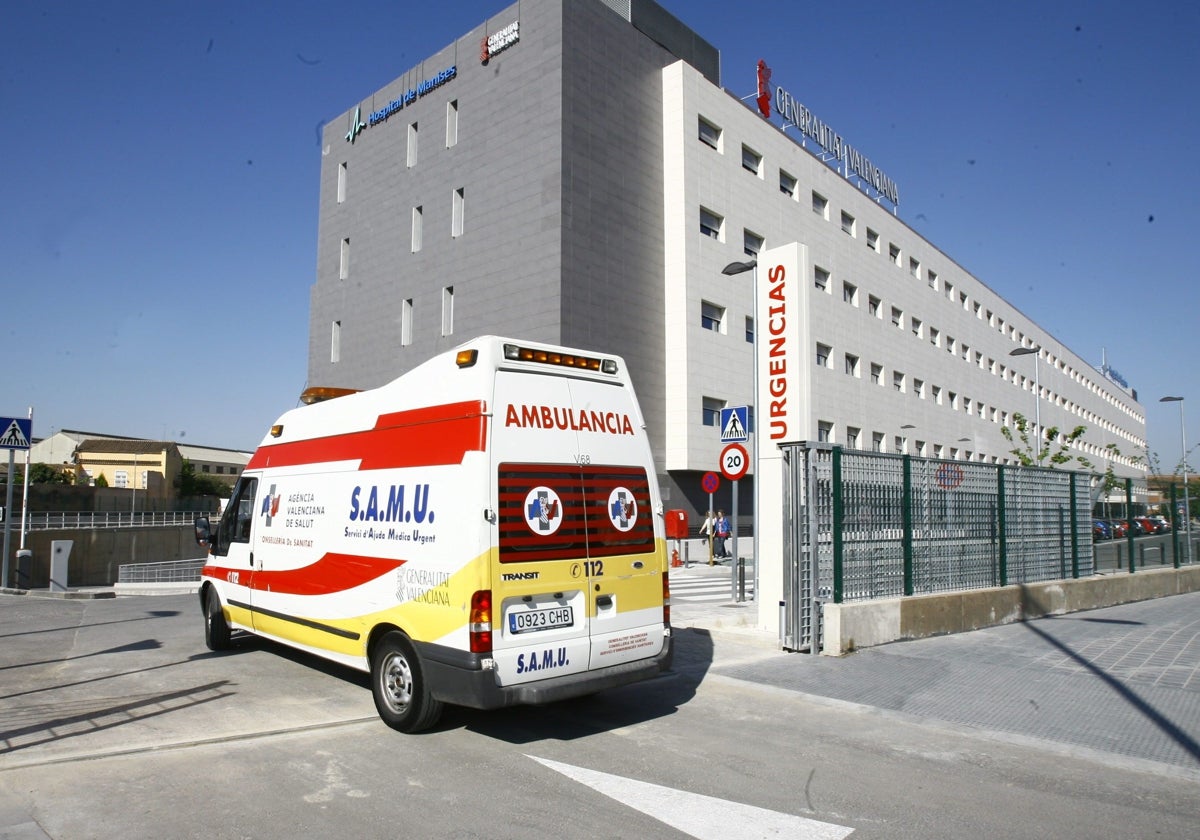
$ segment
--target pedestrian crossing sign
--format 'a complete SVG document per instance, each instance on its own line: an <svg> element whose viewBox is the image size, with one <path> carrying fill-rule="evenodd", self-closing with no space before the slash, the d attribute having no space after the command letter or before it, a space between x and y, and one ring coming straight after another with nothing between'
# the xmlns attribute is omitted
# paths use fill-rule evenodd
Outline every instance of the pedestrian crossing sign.
<svg viewBox="0 0 1200 840"><path fill-rule="evenodd" d="M31 418L0 418L0 449L21 450L29 449L31 445L30 441L31 435Z"/></svg>
<svg viewBox="0 0 1200 840"><path fill-rule="evenodd" d="M737 406L721 409L721 442L742 442L748 440L748 406Z"/></svg>

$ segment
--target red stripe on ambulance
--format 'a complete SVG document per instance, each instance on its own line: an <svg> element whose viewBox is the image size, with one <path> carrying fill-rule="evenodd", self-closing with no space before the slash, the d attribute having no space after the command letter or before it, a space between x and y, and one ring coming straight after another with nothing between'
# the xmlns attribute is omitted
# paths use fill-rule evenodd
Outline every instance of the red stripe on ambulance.
<svg viewBox="0 0 1200 840"><path fill-rule="evenodd" d="M286 467L342 461L360 461L359 469L363 470L460 464L468 451L484 451L487 431L486 407L484 401L468 401L380 415L373 429L274 445L261 445L245 469L250 470L272 467Z"/></svg>
<svg viewBox="0 0 1200 840"><path fill-rule="evenodd" d="M244 570L238 571L215 565L207 565L203 570L203 576L225 579L234 584L249 584L250 589L288 595L328 595L349 590L387 574L404 564L404 560L333 553L326 553L315 563L297 569L276 571L255 571L249 574ZM248 578L248 581L240 581L241 577Z"/></svg>

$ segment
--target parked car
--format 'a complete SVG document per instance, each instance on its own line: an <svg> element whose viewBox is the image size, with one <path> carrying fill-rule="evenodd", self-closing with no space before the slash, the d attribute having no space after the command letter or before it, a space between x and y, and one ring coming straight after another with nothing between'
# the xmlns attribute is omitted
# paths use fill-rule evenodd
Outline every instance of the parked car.
<svg viewBox="0 0 1200 840"><path fill-rule="evenodd" d="M1120 539L1128 537L1128 526L1126 521L1117 519L1119 520L1110 520L1108 523L1114 539Z"/></svg>
<svg viewBox="0 0 1200 840"><path fill-rule="evenodd" d="M1143 529L1145 534L1153 535L1159 532L1157 523L1148 517L1142 516L1134 517L1134 522L1140 525Z"/></svg>
<svg viewBox="0 0 1200 840"><path fill-rule="evenodd" d="M1169 533L1172 529L1170 520L1163 516L1159 515L1151 518L1159 525L1159 533Z"/></svg>
<svg viewBox="0 0 1200 840"><path fill-rule="evenodd" d="M1093 519L1093 541L1107 540L1112 539L1112 533L1109 525L1106 521L1098 519Z"/></svg>

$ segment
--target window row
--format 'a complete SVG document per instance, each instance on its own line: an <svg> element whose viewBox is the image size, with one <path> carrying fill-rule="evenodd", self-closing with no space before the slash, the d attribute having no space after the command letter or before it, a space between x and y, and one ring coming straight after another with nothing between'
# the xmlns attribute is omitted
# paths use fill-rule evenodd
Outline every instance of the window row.
<svg viewBox="0 0 1200 840"><path fill-rule="evenodd" d="M454 316L455 290L453 286L446 286L442 288L441 305L440 336L445 337L452 335L454 331ZM412 344L414 339L414 305L412 297L402 301L399 324L400 336L400 345L404 347ZM333 320L331 324L331 343L330 362L337 365L341 360L342 320Z"/></svg>
<svg viewBox="0 0 1200 840"><path fill-rule="evenodd" d="M457 188L452 192L451 203L451 238L463 237L465 230L465 188ZM410 243L411 252L415 253L422 250L423 244L424 211L423 205L413 206L411 216ZM340 240L339 247L338 280L345 280L350 277L351 263L351 239L348 235Z"/></svg>
<svg viewBox="0 0 1200 840"><path fill-rule="evenodd" d="M895 306L885 307L880 297L867 294L866 307L869 315L921 340L927 340L931 345L1018 386L1023 390L1033 392L1037 377L1032 365L1028 375L1023 374L979 350L973 350L970 345L910 314ZM1039 397L1107 431L1118 433L1118 427L1084 406L1054 391L1047 384L1042 383ZM1110 403L1118 403L1112 394L1075 370L1043 348L1037 348L1038 364L1048 364L1095 394L1104 394ZM813 266L813 285L816 290L832 295L834 286L830 272L821 266ZM860 307L860 291L858 286L848 281L841 281L841 301L855 307ZM1022 336L1026 348L1033 350L1033 340ZM989 310L987 316L994 319L993 313Z"/></svg>

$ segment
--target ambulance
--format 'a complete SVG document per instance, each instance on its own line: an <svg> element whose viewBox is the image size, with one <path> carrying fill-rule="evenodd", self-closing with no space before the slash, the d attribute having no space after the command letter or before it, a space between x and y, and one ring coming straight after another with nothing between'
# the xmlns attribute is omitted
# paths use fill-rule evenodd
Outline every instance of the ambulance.
<svg viewBox="0 0 1200 840"><path fill-rule="evenodd" d="M668 579L662 506L644 423L625 364L616 356L487 336L436 357L374 390L312 389L272 427L244 470L219 521L196 520L196 539L209 550L199 592L208 648L226 650L241 632L265 637L369 673L376 710L388 725L406 733L434 725L445 703L481 709L557 701L654 677L669 668L672 658Z"/></svg>

